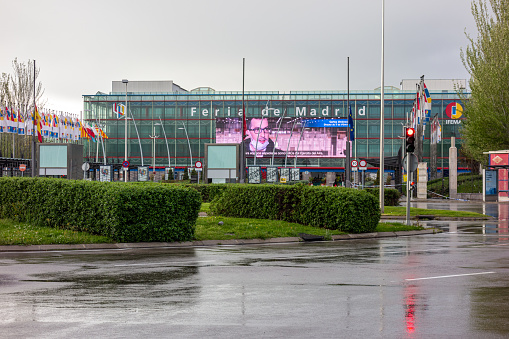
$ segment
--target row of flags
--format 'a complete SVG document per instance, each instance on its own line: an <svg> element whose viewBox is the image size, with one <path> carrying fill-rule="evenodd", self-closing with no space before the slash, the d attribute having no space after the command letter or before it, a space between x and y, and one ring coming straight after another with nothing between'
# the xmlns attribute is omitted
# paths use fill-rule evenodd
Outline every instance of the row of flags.
<svg viewBox="0 0 509 339"><path fill-rule="evenodd" d="M431 106L432 100L429 92L423 80L422 79L418 85L417 83L417 91L416 96L412 110L412 126L415 130L419 124L425 126L427 122L429 122L431 115Z"/></svg>
<svg viewBox="0 0 509 339"><path fill-rule="evenodd" d="M417 84L417 89L411 116L411 125L416 131L418 126L423 126L423 131L422 136L424 140L424 132L427 124L431 118L431 112L432 100L429 92L425 83L423 79L419 82L421 83ZM441 127L438 119L434 119L431 125L432 130L431 133L433 141L437 142L441 142Z"/></svg>
<svg viewBox="0 0 509 339"><path fill-rule="evenodd" d="M435 116L432 120L430 127L430 132L431 144L439 143L442 139L442 133L441 126L438 119L438 116Z"/></svg>
<svg viewBox="0 0 509 339"><path fill-rule="evenodd" d="M0 133L6 133L22 135L31 135L34 133L38 138L39 142L43 142L43 138L73 141L78 141L84 138L95 142L97 138L105 139L109 138L106 134L97 124L85 122L82 122L77 118L67 115L59 115L55 113L47 112L40 112L36 106L35 111L25 114L20 111L13 108L6 107L0 109Z"/></svg>

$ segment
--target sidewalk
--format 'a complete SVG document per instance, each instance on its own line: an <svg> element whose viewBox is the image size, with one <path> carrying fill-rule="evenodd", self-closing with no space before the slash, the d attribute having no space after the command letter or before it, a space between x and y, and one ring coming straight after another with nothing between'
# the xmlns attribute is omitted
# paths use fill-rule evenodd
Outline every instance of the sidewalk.
<svg viewBox="0 0 509 339"><path fill-rule="evenodd" d="M285 238L252 239L216 240L197 241L185 242L163 242L141 243L86 244L73 244L67 245L63 244L47 245L37 245L21 246L17 245L5 246L0 246L0 253L5 252L49 251L86 250L130 249L174 248L199 247L204 247L219 246L272 244L281 243L292 243L305 242L301 237L287 237ZM361 239L370 239L394 237L420 235L441 233L442 231L435 229L425 229L427 230L390 232L381 232L354 234L336 235L331 236L333 241L339 241Z"/></svg>

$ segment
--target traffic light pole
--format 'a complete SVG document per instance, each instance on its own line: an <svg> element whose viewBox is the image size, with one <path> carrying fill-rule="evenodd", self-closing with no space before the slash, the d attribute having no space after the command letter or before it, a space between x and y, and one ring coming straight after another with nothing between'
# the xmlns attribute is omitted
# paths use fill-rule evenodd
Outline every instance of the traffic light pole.
<svg viewBox="0 0 509 339"><path fill-rule="evenodd" d="M406 158L407 156L406 167L407 178L406 183L406 198L407 196L406 203L406 224L407 226L411 225L410 220L410 155L413 153L407 153Z"/></svg>
<svg viewBox="0 0 509 339"><path fill-rule="evenodd" d="M406 225L410 225L410 203L411 195L410 197L412 186L411 188L410 173L410 169L411 157L415 149L415 129L407 127L405 130L405 149L407 162L406 169L407 174L406 189L407 202L406 205Z"/></svg>

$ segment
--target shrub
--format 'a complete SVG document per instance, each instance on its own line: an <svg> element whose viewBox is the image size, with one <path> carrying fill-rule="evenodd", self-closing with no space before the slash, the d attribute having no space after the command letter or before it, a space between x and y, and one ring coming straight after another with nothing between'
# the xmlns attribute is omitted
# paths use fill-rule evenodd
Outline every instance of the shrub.
<svg viewBox="0 0 509 339"><path fill-rule="evenodd" d="M399 200L401 197L401 193L396 189L389 189L385 188L384 191L384 206L398 206L399 204ZM366 188L363 190L371 194L379 201L379 188Z"/></svg>
<svg viewBox="0 0 509 339"><path fill-rule="evenodd" d="M248 218L283 220L313 226L339 230L352 233L371 232L377 227L380 216L380 210L375 198L367 192L344 188L322 187L317 187L302 185L230 185L221 196L212 201L210 209L213 213L228 216Z"/></svg>
<svg viewBox="0 0 509 339"><path fill-rule="evenodd" d="M47 226L86 232L108 236L117 241L126 242L157 241L186 241L193 239L195 224L201 204L201 198L196 190L183 187L170 186L151 183L108 183L40 178L0 178L0 217L30 222L38 226Z"/></svg>

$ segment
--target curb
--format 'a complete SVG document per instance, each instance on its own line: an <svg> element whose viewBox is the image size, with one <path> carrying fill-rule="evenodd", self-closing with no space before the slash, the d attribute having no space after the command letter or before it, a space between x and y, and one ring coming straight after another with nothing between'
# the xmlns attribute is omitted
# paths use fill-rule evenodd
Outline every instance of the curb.
<svg viewBox="0 0 509 339"><path fill-rule="evenodd" d="M418 215L416 216L411 216L410 219L415 221L416 220L421 220L426 219L444 221L466 221L489 220L497 220L496 218L488 216L486 217L457 217L437 216L433 216L433 219L426 217L428 216L422 215ZM380 220L405 220L407 216L400 216L382 215Z"/></svg>
<svg viewBox="0 0 509 339"><path fill-rule="evenodd" d="M250 239L213 240L182 242L163 242L141 243L116 243L112 244L108 243L102 244L67 244L45 245L32 245L24 246L18 245L0 246L0 253L7 252L25 252L58 251L79 250L138 249L173 248L205 247L220 246L254 245L265 244L292 243L305 242L301 237L286 237L284 238ZM411 231L385 232L364 233L358 234L332 235L332 241L350 240L371 239L406 236L432 234L441 233L441 231L436 229L425 229L427 230Z"/></svg>

